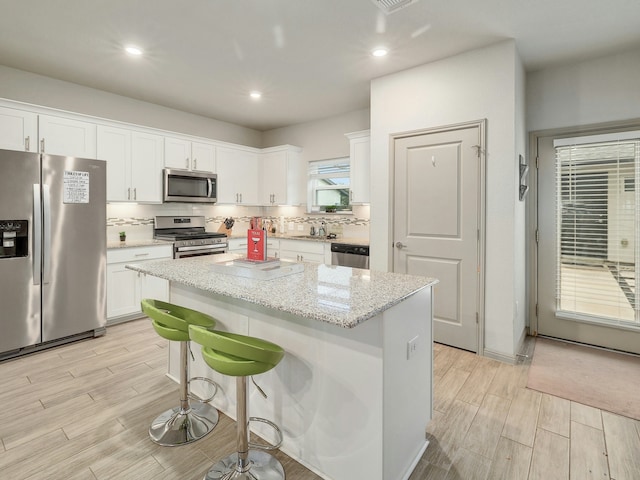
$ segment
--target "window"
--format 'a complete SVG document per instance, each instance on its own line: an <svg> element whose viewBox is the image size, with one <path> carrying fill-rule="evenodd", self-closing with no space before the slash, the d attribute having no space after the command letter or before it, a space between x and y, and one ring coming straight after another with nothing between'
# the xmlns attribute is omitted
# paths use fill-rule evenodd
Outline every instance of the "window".
<svg viewBox="0 0 640 480"><path fill-rule="evenodd" d="M351 211L350 200L350 161L348 157L326 160L310 161L308 174L309 184L309 196L308 200L309 210L313 212L328 212L326 213Z"/></svg>
<svg viewBox="0 0 640 480"><path fill-rule="evenodd" d="M635 184L640 178L640 132L627 132L615 138L611 136L596 136L556 140L556 219L558 227L556 296L558 313L605 323L614 323L640 327L640 294L636 288L640 264L640 197L635 191Z"/></svg>

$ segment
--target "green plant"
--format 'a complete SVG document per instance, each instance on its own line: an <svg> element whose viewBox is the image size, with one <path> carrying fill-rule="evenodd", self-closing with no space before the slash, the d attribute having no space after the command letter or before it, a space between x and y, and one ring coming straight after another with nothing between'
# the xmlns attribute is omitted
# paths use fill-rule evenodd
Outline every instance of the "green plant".
<svg viewBox="0 0 640 480"><path fill-rule="evenodd" d="M126 237L126 233L125 231L121 231L120 233L119 231L119 235L121 239L127 238Z"/></svg>

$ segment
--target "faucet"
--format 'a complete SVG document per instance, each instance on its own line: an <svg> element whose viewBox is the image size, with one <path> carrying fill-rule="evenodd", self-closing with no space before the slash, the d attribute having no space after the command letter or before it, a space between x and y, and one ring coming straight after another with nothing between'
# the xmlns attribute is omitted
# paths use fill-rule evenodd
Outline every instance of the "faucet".
<svg viewBox="0 0 640 480"><path fill-rule="evenodd" d="M323 220L321 223L321 225L318 230L318 234L321 238L322 237L326 236L326 224Z"/></svg>

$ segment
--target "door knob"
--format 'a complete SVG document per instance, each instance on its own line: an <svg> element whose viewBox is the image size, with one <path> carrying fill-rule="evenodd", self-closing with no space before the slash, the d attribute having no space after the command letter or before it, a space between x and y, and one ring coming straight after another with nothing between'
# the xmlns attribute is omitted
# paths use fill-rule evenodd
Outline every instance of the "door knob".
<svg viewBox="0 0 640 480"><path fill-rule="evenodd" d="M405 247L406 247L406 245L399 241L397 242L396 242L395 246L396 248L401 249Z"/></svg>

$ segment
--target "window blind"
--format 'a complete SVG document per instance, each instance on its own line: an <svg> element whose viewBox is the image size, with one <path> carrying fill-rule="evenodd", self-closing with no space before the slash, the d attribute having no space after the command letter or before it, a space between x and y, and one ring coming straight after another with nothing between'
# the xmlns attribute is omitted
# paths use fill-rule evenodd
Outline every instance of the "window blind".
<svg viewBox="0 0 640 480"><path fill-rule="evenodd" d="M574 142L567 138L556 144L556 220L557 224L556 261L557 268L556 285L557 312L604 323L615 323L635 327L640 326L639 295L635 285L639 274L640 244L640 197L636 189L640 182L640 137L632 138L627 131L623 138L585 137Z"/></svg>

